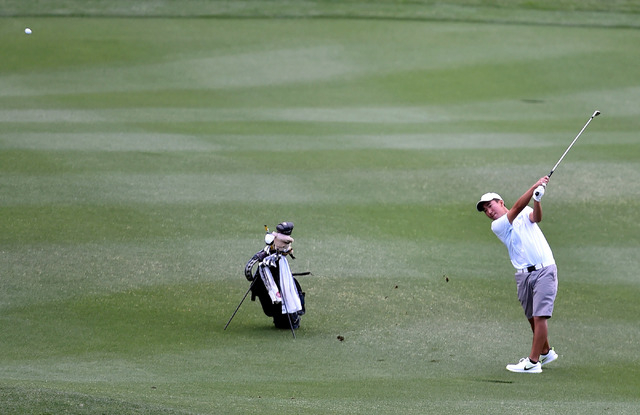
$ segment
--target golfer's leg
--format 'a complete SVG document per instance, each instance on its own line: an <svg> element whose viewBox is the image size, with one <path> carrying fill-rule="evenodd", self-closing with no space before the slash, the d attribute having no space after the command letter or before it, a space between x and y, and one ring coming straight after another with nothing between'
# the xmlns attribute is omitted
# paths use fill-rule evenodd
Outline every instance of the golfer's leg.
<svg viewBox="0 0 640 415"><path fill-rule="evenodd" d="M549 349L548 338L548 334L547 317L534 317L529 321L532 323L533 337L531 352L529 358L532 361L538 361L540 355L544 351Z"/></svg>

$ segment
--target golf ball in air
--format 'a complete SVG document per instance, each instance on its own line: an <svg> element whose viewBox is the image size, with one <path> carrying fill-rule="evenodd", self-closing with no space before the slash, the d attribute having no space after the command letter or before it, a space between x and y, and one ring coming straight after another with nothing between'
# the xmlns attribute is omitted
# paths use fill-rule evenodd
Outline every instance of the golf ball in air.
<svg viewBox="0 0 640 415"><path fill-rule="evenodd" d="M32 32L33 31L29 28L25 28L25 34L31 34Z"/></svg>

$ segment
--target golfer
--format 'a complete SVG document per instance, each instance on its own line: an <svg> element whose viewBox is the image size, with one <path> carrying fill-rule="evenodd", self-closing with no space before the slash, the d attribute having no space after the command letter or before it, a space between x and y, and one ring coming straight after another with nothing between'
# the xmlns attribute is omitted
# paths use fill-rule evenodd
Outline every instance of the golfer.
<svg viewBox="0 0 640 415"><path fill-rule="evenodd" d="M512 263L516 269L515 278L517 286L517 294L533 332L532 346L529 356L521 359L519 363L507 365L508 371L526 373L542 373L542 365L555 361L559 355L549 346L547 321L552 316L557 290L557 270L552 252L538 224L542 219L541 200L550 177L545 176L540 179L520 197L510 209L506 207L502 198L496 193L485 193L476 205L478 211L483 212L492 220L491 229L506 246ZM527 205L533 197L533 208Z"/></svg>

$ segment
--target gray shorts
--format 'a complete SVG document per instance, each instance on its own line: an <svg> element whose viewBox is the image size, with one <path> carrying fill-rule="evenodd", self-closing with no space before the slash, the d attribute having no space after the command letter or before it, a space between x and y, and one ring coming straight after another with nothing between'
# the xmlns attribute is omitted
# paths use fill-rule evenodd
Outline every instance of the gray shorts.
<svg viewBox="0 0 640 415"><path fill-rule="evenodd" d="M532 272L519 272L515 274L518 298L528 319L534 317L546 317L550 318L552 315L558 286L556 265L551 265Z"/></svg>

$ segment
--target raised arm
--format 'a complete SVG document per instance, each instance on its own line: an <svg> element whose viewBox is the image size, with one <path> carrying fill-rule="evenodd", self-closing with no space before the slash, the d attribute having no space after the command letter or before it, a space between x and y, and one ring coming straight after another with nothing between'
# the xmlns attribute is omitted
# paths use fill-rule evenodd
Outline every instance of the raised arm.
<svg viewBox="0 0 640 415"><path fill-rule="evenodd" d="M529 203L537 187L541 185L546 186L549 180L548 175L541 178L533 185L518 199L507 213L507 218L511 224L514 220ZM542 219L542 210L539 202L534 202L534 211L530 216L530 220L533 222L540 222Z"/></svg>

